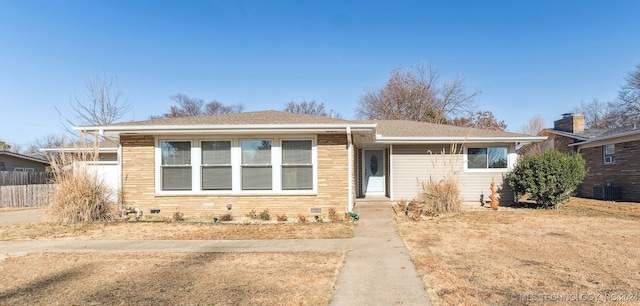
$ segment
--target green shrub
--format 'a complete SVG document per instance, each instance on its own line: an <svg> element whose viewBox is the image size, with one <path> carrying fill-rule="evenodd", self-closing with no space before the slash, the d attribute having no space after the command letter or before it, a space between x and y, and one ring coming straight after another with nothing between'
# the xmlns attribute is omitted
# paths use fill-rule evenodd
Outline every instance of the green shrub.
<svg viewBox="0 0 640 306"><path fill-rule="evenodd" d="M259 218L260 219L266 221L270 220L271 218L271 216L268 209L266 209L260 213Z"/></svg>
<svg viewBox="0 0 640 306"><path fill-rule="evenodd" d="M532 155L521 157L518 161L513 171L507 176L507 180L512 190L518 194L523 194L528 193L537 204L545 208L556 208L562 203L569 199L577 187L583 180L587 172L584 160L580 154L567 154L552 150L548 150L540 154Z"/></svg>

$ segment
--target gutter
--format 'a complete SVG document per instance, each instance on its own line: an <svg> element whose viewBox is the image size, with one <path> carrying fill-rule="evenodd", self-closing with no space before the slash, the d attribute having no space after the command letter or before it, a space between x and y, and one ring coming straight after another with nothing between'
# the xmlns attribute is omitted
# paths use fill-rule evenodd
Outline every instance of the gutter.
<svg viewBox="0 0 640 306"><path fill-rule="evenodd" d="M351 127L347 125L346 130L347 137L348 143L347 141L348 159L348 212L352 213L353 209L353 194L352 190L353 186L352 178L353 174L353 167L352 138Z"/></svg>
<svg viewBox="0 0 640 306"><path fill-rule="evenodd" d="M508 142L540 142L546 140L546 136L515 137L431 137L427 138L419 137L388 137L376 136L376 143L391 144L397 144L401 143L408 144L425 144L448 143L452 142L477 143Z"/></svg>
<svg viewBox="0 0 640 306"><path fill-rule="evenodd" d="M603 136L601 137L591 138L588 140L581 142L574 143L567 145L571 147L587 145L593 143L604 141L617 138L622 138L635 135L640 134L640 130L632 130L630 131L618 134Z"/></svg>

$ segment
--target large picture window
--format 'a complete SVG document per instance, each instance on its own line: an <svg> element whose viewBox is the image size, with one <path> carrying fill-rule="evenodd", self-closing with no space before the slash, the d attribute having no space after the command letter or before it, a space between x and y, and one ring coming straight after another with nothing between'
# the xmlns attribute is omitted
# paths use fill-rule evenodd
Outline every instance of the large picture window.
<svg viewBox="0 0 640 306"><path fill-rule="evenodd" d="M508 165L508 149L505 147L489 147L485 148L467 148L467 155L468 159L467 166L468 169L506 169Z"/></svg>
<svg viewBox="0 0 640 306"><path fill-rule="evenodd" d="M282 190L311 190L313 187L313 175L312 152L312 142L309 140L282 140Z"/></svg>
<svg viewBox="0 0 640 306"><path fill-rule="evenodd" d="M314 137L310 134L303 138L298 135L286 137L260 138L242 135L236 136L226 135L219 138L192 137L180 139L157 138L155 150L155 192L160 195L171 195L175 194L186 195L215 195L306 194L315 193L317 186L317 149Z"/></svg>
<svg viewBox="0 0 640 306"><path fill-rule="evenodd" d="M241 140L242 162L242 190L272 190L272 162L271 158L272 140Z"/></svg>
<svg viewBox="0 0 640 306"><path fill-rule="evenodd" d="M232 174L231 151L231 141L201 141L201 174L202 190L232 190Z"/></svg>
<svg viewBox="0 0 640 306"><path fill-rule="evenodd" d="M191 146L191 141L161 141L161 166L162 190L191 190L192 188Z"/></svg>

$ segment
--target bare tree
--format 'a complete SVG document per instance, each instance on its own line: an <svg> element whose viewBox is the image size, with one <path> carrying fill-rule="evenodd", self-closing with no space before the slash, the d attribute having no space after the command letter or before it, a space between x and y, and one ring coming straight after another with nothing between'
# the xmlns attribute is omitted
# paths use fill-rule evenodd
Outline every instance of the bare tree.
<svg viewBox="0 0 640 306"><path fill-rule="evenodd" d="M119 89L117 77L112 77L108 78L105 73L101 76L90 76L85 86L85 97L82 99L76 95L71 103L73 114L73 118L67 118L66 122L71 125L106 125L121 119L128 110L129 105L123 100L124 96L123 92Z"/></svg>
<svg viewBox="0 0 640 306"><path fill-rule="evenodd" d="M369 90L360 98L356 111L356 116L361 119L382 119L422 121L440 123L444 123L457 117L467 117L472 115L476 109L473 100L480 91L468 91L464 83L464 78L457 76L449 81L440 82L440 72L432 67L419 64L406 71L400 67L391 71L389 80L382 88Z"/></svg>
<svg viewBox="0 0 640 306"><path fill-rule="evenodd" d="M226 105L216 100L213 100L205 105L205 113L208 115L226 114L233 113L241 113L244 109L244 105L240 104L230 105Z"/></svg>
<svg viewBox="0 0 640 306"><path fill-rule="evenodd" d="M286 104L284 110L282 111L294 113L328 117L335 118L342 118L342 115L332 110L328 113L323 102L318 103L317 101L313 100L308 101L304 100L301 102L290 101Z"/></svg>
<svg viewBox="0 0 640 306"><path fill-rule="evenodd" d="M41 138L36 140L35 142L31 144L24 150L23 150L22 154L42 159L47 159L51 160L52 155L56 155L59 153L48 152L44 152L39 149L46 148L55 148L62 147L67 142L63 136L50 134Z"/></svg>
<svg viewBox="0 0 640 306"><path fill-rule="evenodd" d="M327 116L327 111L326 113L324 102L318 103L314 100L308 101L304 100L299 103L292 101L288 102L285 106L284 111L294 113L301 114L305 114L319 116Z"/></svg>
<svg viewBox="0 0 640 306"><path fill-rule="evenodd" d="M536 135L545 128L545 122L543 118L540 114L539 114L530 118L520 129L520 131L524 134L532 135Z"/></svg>
<svg viewBox="0 0 640 306"><path fill-rule="evenodd" d="M0 151L9 151L11 149L11 145L5 142L0 140Z"/></svg>
<svg viewBox="0 0 640 306"><path fill-rule="evenodd" d="M177 105L171 106L169 112L163 114L158 116L151 116L150 119L196 116L210 115L234 113L238 113L243 111L245 107L241 104L231 105L226 105L216 100L214 100L205 105L204 100L196 98L192 98L184 94L177 94L170 97Z"/></svg>
<svg viewBox="0 0 640 306"><path fill-rule="evenodd" d="M618 97L622 104L625 108L626 112L635 117L634 119L637 120L640 115L640 64L637 64L635 70L630 72L625 78L626 84L622 86L620 91Z"/></svg>
<svg viewBox="0 0 640 306"><path fill-rule="evenodd" d="M479 129L484 129L502 131L506 130L507 124L503 121L497 120L491 111L479 111L474 113L467 117L462 117L454 118L451 122L451 124L458 126L478 128Z"/></svg>
<svg viewBox="0 0 640 306"><path fill-rule="evenodd" d="M626 109L625 104L618 102L603 102L595 98L591 102L587 103L581 101L579 106L574 108L572 112L583 114L585 118L585 127L591 129L607 129L619 127L625 125L631 120L631 116Z"/></svg>

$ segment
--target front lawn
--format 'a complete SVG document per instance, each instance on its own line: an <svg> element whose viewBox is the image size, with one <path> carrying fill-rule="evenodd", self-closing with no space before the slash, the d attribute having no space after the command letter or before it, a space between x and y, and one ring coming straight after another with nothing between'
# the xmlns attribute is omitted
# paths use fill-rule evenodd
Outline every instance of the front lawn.
<svg viewBox="0 0 640 306"><path fill-rule="evenodd" d="M575 198L558 210L514 209L503 211L490 211L466 212L419 222L404 221L399 224L399 230L434 305L444 305L557 304L557 300L564 300L563 304L570 303L574 300L591 303L621 301L627 304L640 304L640 203L617 203Z"/></svg>

